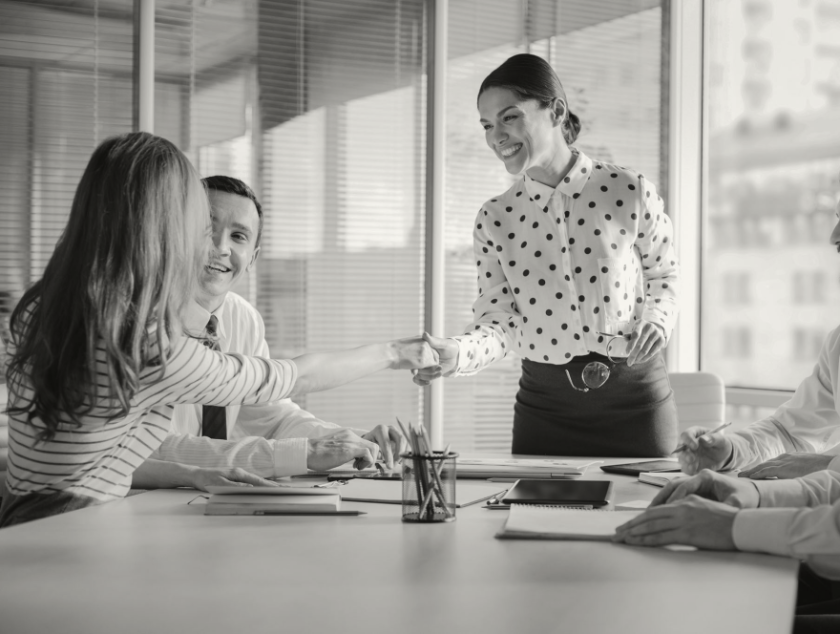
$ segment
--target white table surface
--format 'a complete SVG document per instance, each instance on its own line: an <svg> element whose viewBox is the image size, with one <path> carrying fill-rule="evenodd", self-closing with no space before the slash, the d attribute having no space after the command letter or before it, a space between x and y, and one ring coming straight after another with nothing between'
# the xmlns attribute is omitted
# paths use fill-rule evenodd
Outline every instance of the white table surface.
<svg viewBox="0 0 840 634"><path fill-rule="evenodd" d="M597 542L495 540L508 512L473 507L459 509L454 523L427 525L401 523L399 505L344 503L342 508L368 511L360 517L203 517L201 506L187 505L199 492L164 489L0 531L0 633L125 633L156 632L246 634L259 632L368 633L373 632L472 633L551 632L575 634L671 634L752 632L788 634L792 623L798 563L791 559L746 553L678 552ZM604 474L595 466L585 478L614 480L616 502L652 498L658 489L625 476Z"/></svg>

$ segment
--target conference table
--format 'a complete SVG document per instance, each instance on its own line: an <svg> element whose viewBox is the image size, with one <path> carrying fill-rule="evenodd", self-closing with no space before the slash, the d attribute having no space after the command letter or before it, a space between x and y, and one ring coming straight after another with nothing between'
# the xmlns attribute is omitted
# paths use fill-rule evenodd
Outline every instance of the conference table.
<svg viewBox="0 0 840 634"><path fill-rule="evenodd" d="M363 516L205 516L195 489L149 491L120 501L0 530L0 632L80 634L162 632L225 634L271 632L316 633L471 633L550 632L580 634L789 633L792 625L798 561L760 554L635 547L602 542L495 539L508 513L476 505L458 509L456 522L433 524L402 523L400 505L343 502L342 509L367 511ZM628 476L606 474L591 466L583 478L613 480L615 503L652 499L658 489ZM487 483L488 490L511 485Z"/></svg>

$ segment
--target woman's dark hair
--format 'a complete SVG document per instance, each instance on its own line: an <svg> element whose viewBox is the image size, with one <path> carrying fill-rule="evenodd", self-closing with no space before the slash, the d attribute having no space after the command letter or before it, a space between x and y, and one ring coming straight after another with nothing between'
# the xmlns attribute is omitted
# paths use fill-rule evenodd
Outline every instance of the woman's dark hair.
<svg viewBox="0 0 840 634"><path fill-rule="evenodd" d="M577 139L581 126L579 118L571 112L562 84L550 64L540 57L530 54L518 54L509 58L487 76L481 84L477 99L488 89L493 87L511 90L522 99L536 99L542 108L548 108L555 99L561 99L566 107L566 116L563 122L563 135L566 143L571 145Z"/></svg>
<svg viewBox="0 0 840 634"><path fill-rule="evenodd" d="M11 316L13 351L7 371L8 386L25 401L9 412L26 414L30 422L40 417L40 439L50 440L62 423L80 425L80 417L104 401L110 403L116 417L127 413L145 367L154 362L164 374L170 342L181 334L179 313L194 289L197 273L205 261L210 218L206 194L195 168L171 142L144 132L135 132L107 139L96 148L82 176L71 207L68 222L41 279L26 292Z"/></svg>

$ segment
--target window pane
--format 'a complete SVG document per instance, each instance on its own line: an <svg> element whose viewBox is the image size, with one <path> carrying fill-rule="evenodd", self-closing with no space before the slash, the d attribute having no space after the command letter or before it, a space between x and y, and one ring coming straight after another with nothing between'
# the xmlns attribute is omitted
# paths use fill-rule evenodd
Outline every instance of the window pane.
<svg viewBox="0 0 840 634"><path fill-rule="evenodd" d="M292 3L273 0L217 0L211 3L159 3L156 15L156 128L186 151L203 176L225 173L248 182L262 199L265 221L257 270L236 290L255 304L265 320L268 344L274 357L292 357L307 351L333 350L418 334L423 328L423 264L425 193L425 91L422 61L424 33L422 0L307 0ZM422 418L421 394L406 372L382 372L346 387L303 397L297 401L322 419L361 429L392 422L395 412L414 422Z"/></svg>
<svg viewBox="0 0 840 634"><path fill-rule="evenodd" d="M729 386L792 389L813 369L823 337L836 325L840 294L837 283L837 253L827 241L835 222L834 211L840 166L840 138L834 132L840 119L840 57L835 46L840 34L840 1L802 3L797 0L749 1L712 0L706 3L709 41L705 62L708 81L708 158L707 229L703 267L702 369L719 373Z"/></svg>
<svg viewBox="0 0 840 634"><path fill-rule="evenodd" d="M471 307L477 293L472 234L476 214L489 198L506 190L514 181L485 144L476 109L477 90L485 76L509 56L526 51L542 56L552 64L564 85L573 112L579 116L584 126L576 145L591 158L633 167L655 182L664 198L668 188L663 173L661 122L663 83L661 52L662 12L657 1L619 0L598 3L567 0L520 3L501 0L450 3L447 102L446 251L446 335L460 334L472 320ZM514 402L520 374L520 359L514 352L475 376L447 380L445 392L445 438L463 450L510 451Z"/></svg>
<svg viewBox="0 0 840 634"><path fill-rule="evenodd" d="M107 136L132 130L133 50L133 0L115 0L104 6L86 0L65 0L30 2L0 0L0 146L0 327L0 334L4 333L3 319L29 284L39 279L65 226L77 184L94 148Z"/></svg>

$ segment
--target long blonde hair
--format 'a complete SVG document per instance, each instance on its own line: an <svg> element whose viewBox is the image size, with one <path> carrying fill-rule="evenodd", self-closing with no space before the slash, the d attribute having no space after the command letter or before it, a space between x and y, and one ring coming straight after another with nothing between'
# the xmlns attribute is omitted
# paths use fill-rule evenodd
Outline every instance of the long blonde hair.
<svg viewBox="0 0 840 634"><path fill-rule="evenodd" d="M66 227L42 276L25 294L12 315L11 330L15 350L8 369L9 390L21 395L21 382L34 391L33 399L10 410L43 420L42 439L51 439L62 421L79 425L80 416L106 401L114 416L125 415L140 384L141 371L154 362L164 374L170 343L180 336L179 313L193 293L198 269L204 264L210 215L206 195L196 171L186 157L169 140L139 132L108 138L94 151L77 188ZM107 381L97 380L96 347L103 347Z"/></svg>

